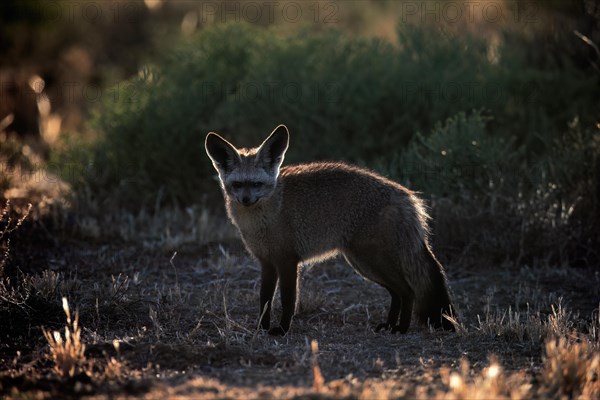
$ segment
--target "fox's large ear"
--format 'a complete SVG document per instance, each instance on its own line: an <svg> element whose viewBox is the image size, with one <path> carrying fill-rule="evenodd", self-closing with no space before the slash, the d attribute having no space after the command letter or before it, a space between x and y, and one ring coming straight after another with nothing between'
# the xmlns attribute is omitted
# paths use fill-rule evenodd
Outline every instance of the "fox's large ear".
<svg viewBox="0 0 600 400"><path fill-rule="evenodd" d="M206 137L205 144L205 148L208 155L212 161L215 168L218 172L222 171L226 172L230 170L239 162L240 158L238 151L232 144L214 132L210 132Z"/></svg>
<svg viewBox="0 0 600 400"><path fill-rule="evenodd" d="M258 158L267 166L275 169L277 174L282 163L289 144L289 133L287 127L284 125L280 125L273 130L273 131L265 141L261 145L258 150Z"/></svg>

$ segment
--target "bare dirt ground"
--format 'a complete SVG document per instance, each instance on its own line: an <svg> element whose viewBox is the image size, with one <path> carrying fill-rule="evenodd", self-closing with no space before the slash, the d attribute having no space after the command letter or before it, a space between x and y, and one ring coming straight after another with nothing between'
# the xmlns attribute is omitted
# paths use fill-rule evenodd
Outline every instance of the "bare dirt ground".
<svg viewBox="0 0 600 400"><path fill-rule="evenodd" d="M460 264L441 252L460 317L457 333L433 331L414 322L407 334L373 333L373 327L385 318L389 300L386 290L362 278L340 260L302 268L299 308L290 332L283 338L269 336L257 328L259 269L235 238L200 245L189 243L164 249L149 242L83 238L72 235L54 235L38 228L22 232L13 239L12 255L0 288L3 296L0 335L0 393L5 398L111 397L176 398L386 398L405 397L454 398L595 396L600 391L597 312L600 301L600 272L596 269L541 265L477 265L472 261ZM78 309L78 327L69 324L71 336L78 329L82 351L70 370L60 367L62 362L43 330L60 332L62 338L68 321L60 303L66 296L73 316ZM576 354L575 371L560 372L568 362L569 353ZM560 347L553 356L551 345L562 337L572 338ZM21 293L30 291L20 299L10 287Z"/></svg>

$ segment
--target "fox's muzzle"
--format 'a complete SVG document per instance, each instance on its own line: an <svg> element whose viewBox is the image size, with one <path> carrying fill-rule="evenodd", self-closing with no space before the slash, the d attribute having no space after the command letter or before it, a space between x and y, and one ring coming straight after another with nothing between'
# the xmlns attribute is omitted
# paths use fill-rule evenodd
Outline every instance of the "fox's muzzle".
<svg viewBox="0 0 600 400"><path fill-rule="evenodd" d="M258 199L249 197L247 196L245 196L241 198L241 202L243 205L247 207L252 205L256 203Z"/></svg>

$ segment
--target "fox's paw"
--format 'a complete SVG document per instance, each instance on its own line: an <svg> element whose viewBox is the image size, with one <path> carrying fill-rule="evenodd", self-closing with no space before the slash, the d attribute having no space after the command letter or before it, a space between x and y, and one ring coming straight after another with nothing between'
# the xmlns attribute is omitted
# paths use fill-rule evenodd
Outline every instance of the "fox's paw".
<svg viewBox="0 0 600 400"><path fill-rule="evenodd" d="M287 332L283 328L279 326L280 327L274 327L270 329L269 328L268 334L272 336L284 336Z"/></svg>

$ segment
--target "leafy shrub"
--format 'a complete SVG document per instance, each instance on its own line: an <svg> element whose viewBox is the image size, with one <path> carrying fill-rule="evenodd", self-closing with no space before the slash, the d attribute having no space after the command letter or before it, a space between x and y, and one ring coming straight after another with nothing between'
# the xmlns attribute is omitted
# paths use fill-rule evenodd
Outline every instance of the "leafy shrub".
<svg viewBox="0 0 600 400"><path fill-rule="evenodd" d="M188 204L200 201L208 194L217 194L217 188L210 178L215 174L203 150L203 137L210 131L220 132L239 145L256 145L278 123L286 123L292 132L292 146L287 159L292 162L320 159L341 159L371 165L378 159L397 159L416 132L428 132L440 121L467 110L484 109L495 118L489 129L494 146L480 146L478 156L486 165L520 155L509 152L516 149L529 153L547 153L551 143L558 138L569 120L579 115L582 124L590 124L598 94L589 88L597 86L598 77L585 75L567 65L561 69L530 64L521 52L500 43L495 50L500 56L490 61L490 43L466 32L454 39L431 27L401 26L398 30L398 46L376 39L344 37L337 31L291 33L277 36L271 31L240 24L214 26L177 45L138 76L118 85L96 113L92 125L103 134L101 140L90 149L92 162L83 169L83 187L101 200L132 208L165 203ZM60 156L63 161L71 157L68 153ZM462 152L462 143L452 157ZM554 95L559 88L563 96Z"/></svg>
<svg viewBox="0 0 600 400"><path fill-rule="evenodd" d="M261 37L251 33L248 27L237 25L226 29L220 27L174 49L161 60L160 66L146 68L139 76L117 85L111 91L116 95L105 100L102 109L97 112L91 123L106 135L92 152L92 163L82 170L85 183L103 199L114 198L118 204L134 207L142 205L154 205L161 196L164 203L188 203L199 199L199 189L205 187L210 175L210 169L203 156L203 141L213 115L228 93L234 91L238 81L247 73L246 69L254 64ZM62 155L62 160L72 155ZM213 93L212 87L219 88Z"/></svg>
<svg viewBox="0 0 600 400"><path fill-rule="evenodd" d="M412 188L423 191L430 199L435 227L434 241L439 245L455 249L457 254L484 254L495 262L514 260L530 262L534 259L594 263L598 256L593 250L598 244L597 222L600 215L597 187L600 180L600 134L574 123L561 138L554 141L545 155L534 157L526 152L524 145L517 145L515 138L498 137L491 132L487 125L488 119L480 111L468 115L461 113L436 126L428 135L417 133L404 152L381 169Z"/></svg>
<svg viewBox="0 0 600 400"><path fill-rule="evenodd" d="M509 185L510 191L514 189L515 171L522 159L519 149L514 144L514 138L494 137L486 130L486 124L491 118L484 116L480 111L468 116L464 113L460 113L448 119L444 124L438 122L428 136L417 132L401 154L393 160L390 173L409 185L432 195L455 198L466 192L473 196L485 195L489 199L489 189L493 188L497 192L504 186Z"/></svg>

